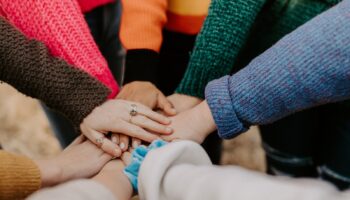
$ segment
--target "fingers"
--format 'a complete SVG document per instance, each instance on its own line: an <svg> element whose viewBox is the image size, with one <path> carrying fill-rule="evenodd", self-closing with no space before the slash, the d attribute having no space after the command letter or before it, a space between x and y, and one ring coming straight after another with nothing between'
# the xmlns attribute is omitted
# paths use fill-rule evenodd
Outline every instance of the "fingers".
<svg viewBox="0 0 350 200"><path fill-rule="evenodd" d="M120 148L123 152L127 150L129 145L129 137L125 135L121 135L119 136L120 140L119 146Z"/></svg>
<svg viewBox="0 0 350 200"><path fill-rule="evenodd" d="M157 106L158 108L163 110L165 114L171 116L176 115L177 112L176 111L171 103L162 93L158 93L158 102Z"/></svg>
<svg viewBox="0 0 350 200"><path fill-rule="evenodd" d="M131 153L129 152L124 152L121 158L122 158L122 162L123 161L125 165L129 165L131 161Z"/></svg>
<svg viewBox="0 0 350 200"><path fill-rule="evenodd" d="M141 140L137 138L132 138L132 148L134 149L138 147L140 144L141 146Z"/></svg>
<svg viewBox="0 0 350 200"><path fill-rule="evenodd" d="M135 125L149 130L153 132L155 132L161 134L171 134L172 132L172 128L166 126L153 121L146 117L141 115L136 115L138 116L135 116L130 119L130 123L134 124Z"/></svg>
<svg viewBox="0 0 350 200"><path fill-rule="evenodd" d="M138 104L137 102L137 110L138 114L144 115L145 116L152 120L165 125L170 124L171 120L167 117L151 110L151 109L141 104Z"/></svg>
<svg viewBox="0 0 350 200"><path fill-rule="evenodd" d="M159 138L158 136L147 131L140 127L130 123L123 121L118 124L118 131L115 132L117 132L125 134L130 136L131 137L139 138L140 139L147 142L151 142Z"/></svg>
<svg viewBox="0 0 350 200"><path fill-rule="evenodd" d="M115 144L111 141L106 138L103 134L92 129L87 129L89 130L84 130L86 131L85 134L88 139L96 145L100 147L103 151L109 154L114 157L119 157L121 154L122 153L120 147Z"/></svg>
<svg viewBox="0 0 350 200"><path fill-rule="evenodd" d="M115 144L119 144L120 142L120 137L118 133L112 133L111 138L112 142Z"/></svg>
<svg viewBox="0 0 350 200"><path fill-rule="evenodd" d="M80 135L68 146L66 147L69 148L72 146L74 146L80 144L85 140L85 136L84 135Z"/></svg>

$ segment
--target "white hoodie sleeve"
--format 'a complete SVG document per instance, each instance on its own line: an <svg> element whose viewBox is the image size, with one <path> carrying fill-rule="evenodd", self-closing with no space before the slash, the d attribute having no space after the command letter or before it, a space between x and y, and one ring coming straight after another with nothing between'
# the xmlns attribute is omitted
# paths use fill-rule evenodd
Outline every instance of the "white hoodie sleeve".
<svg viewBox="0 0 350 200"><path fill-rule="evenodd" d="M234 200L262 200L266 199L271 200L330 200L328 199L337 200L350 199L350 191L342 193L329 184L322 181L307 179L296 179L281 177L274 177L244 169L240 167L234 166L220 167L212 165L206 153L198 144L187 141L182 141L169 144L161 148L151 151L147 156L141 166L139 177L139 195L142 200Z"/></svg>

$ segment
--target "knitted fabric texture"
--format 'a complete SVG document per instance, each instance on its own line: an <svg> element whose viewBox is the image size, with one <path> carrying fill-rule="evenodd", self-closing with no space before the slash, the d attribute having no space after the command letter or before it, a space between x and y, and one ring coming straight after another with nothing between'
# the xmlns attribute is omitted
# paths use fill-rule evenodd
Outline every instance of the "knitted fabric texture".
<svg viewBox="0 0 350 200"><path fill-rule="evenodd" d="M93 109L101 104L106 100L109 93L108 88L98 81L84 72L71 66L61 59L52 57L43 44L34 40L30 40L10 25L7 21L0 17L0 58L1 62L0 69L0 80L8 83L13 86L21 92L27 95L41 100L50 107L61 112L65 115L78 127L82 121Z"/></svg>
<svg viewBox="0 0 350 200"><path fill-rule="evenodd" d="M107 86L111 91L110 97L114 97L118 91L118 86L112 75L104 58L95 43L76 0L24 0L0 0L0 8L6 19L10 21L15 26L21 30L27 36L42 41L49 49L52 55L62 58L69 63L93 76Z"/></svg>
<svg viewBox="0 0 350 200"><path fill-rule="evenodd" d="M168 143L162 140L154 140L148 147L144 146L143 145L136 148L133 152L131 158L131 163L127 166L126 166L124 170L124 174L128 177L133 187L134 191L138 192L138 177L139 171L143 161L147 155L151 150L157 149L167 144Z"/></svg>
<svg viewBox="0 0 350 200"><path fill-rule="evenodd" d="M350 98L350 22L350 0L345 0L333 8L320 15L288 35L260 56L255 59L245 68L231 77L227 76L212 82L206 87L206 97L221 137L227 139L231 138L244 131L252 124L268 124L294 112L307 108L323 104L344 100Z"/></svg>
<svg viewBox="0 0 350 200"><path fill-rule="evenodd" d="M41 183L40 172L37 166L29 159L23 156L13 154L0 150L0 163L1 161L0 170L0 199L10 199L12 200L23 199L41 187Z"/></svg>
<svg viewBox="0 0 350 200"><path fill-rule="evenodd" d="M255 57L271 46L282 37L323 11L329 8L340 0L317 0L313 1L309 0L275 1L256 0L213 0L209 10L209 13L202 29L197 39L195 47L192 53L188 68L183 79L175 92L203 98L205 87L210 81L230 73L233 68L237 68L236 62L242 59L248 60L248 63ZM240 51L247 49L243 53Z"/></svg>

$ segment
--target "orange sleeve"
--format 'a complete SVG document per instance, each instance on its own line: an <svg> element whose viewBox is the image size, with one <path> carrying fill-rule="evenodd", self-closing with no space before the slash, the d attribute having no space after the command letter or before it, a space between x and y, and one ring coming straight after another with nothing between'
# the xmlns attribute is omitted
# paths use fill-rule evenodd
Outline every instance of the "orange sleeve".
<svg viewBox="0 0 350 200"><path fill-rule="evenodd" d="M166 12L167 10L167 0L122 0L123 9L121 21L120 36L121 41L123 45L127 50L134 49L150 49L159 52L161 46L162 40L162 30L167 20Z"/></svg>

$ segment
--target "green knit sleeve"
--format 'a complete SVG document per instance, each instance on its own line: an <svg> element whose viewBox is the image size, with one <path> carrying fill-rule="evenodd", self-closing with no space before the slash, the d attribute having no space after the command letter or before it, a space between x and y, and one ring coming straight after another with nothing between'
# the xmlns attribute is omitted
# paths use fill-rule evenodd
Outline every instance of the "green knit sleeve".
<svg viewBox="0 0 350 200"><path fill-rule="evenodd" d="M209 13L201 31L196 41L196 44L192 53L188 67L184 77L177 89L175 92L203 98L204 96L204 90L207 83L224 75L229 74L232 69L233 65L238 54L243 45L256 18L265 3L266 0L213 0L209 9Z"/></svg>

